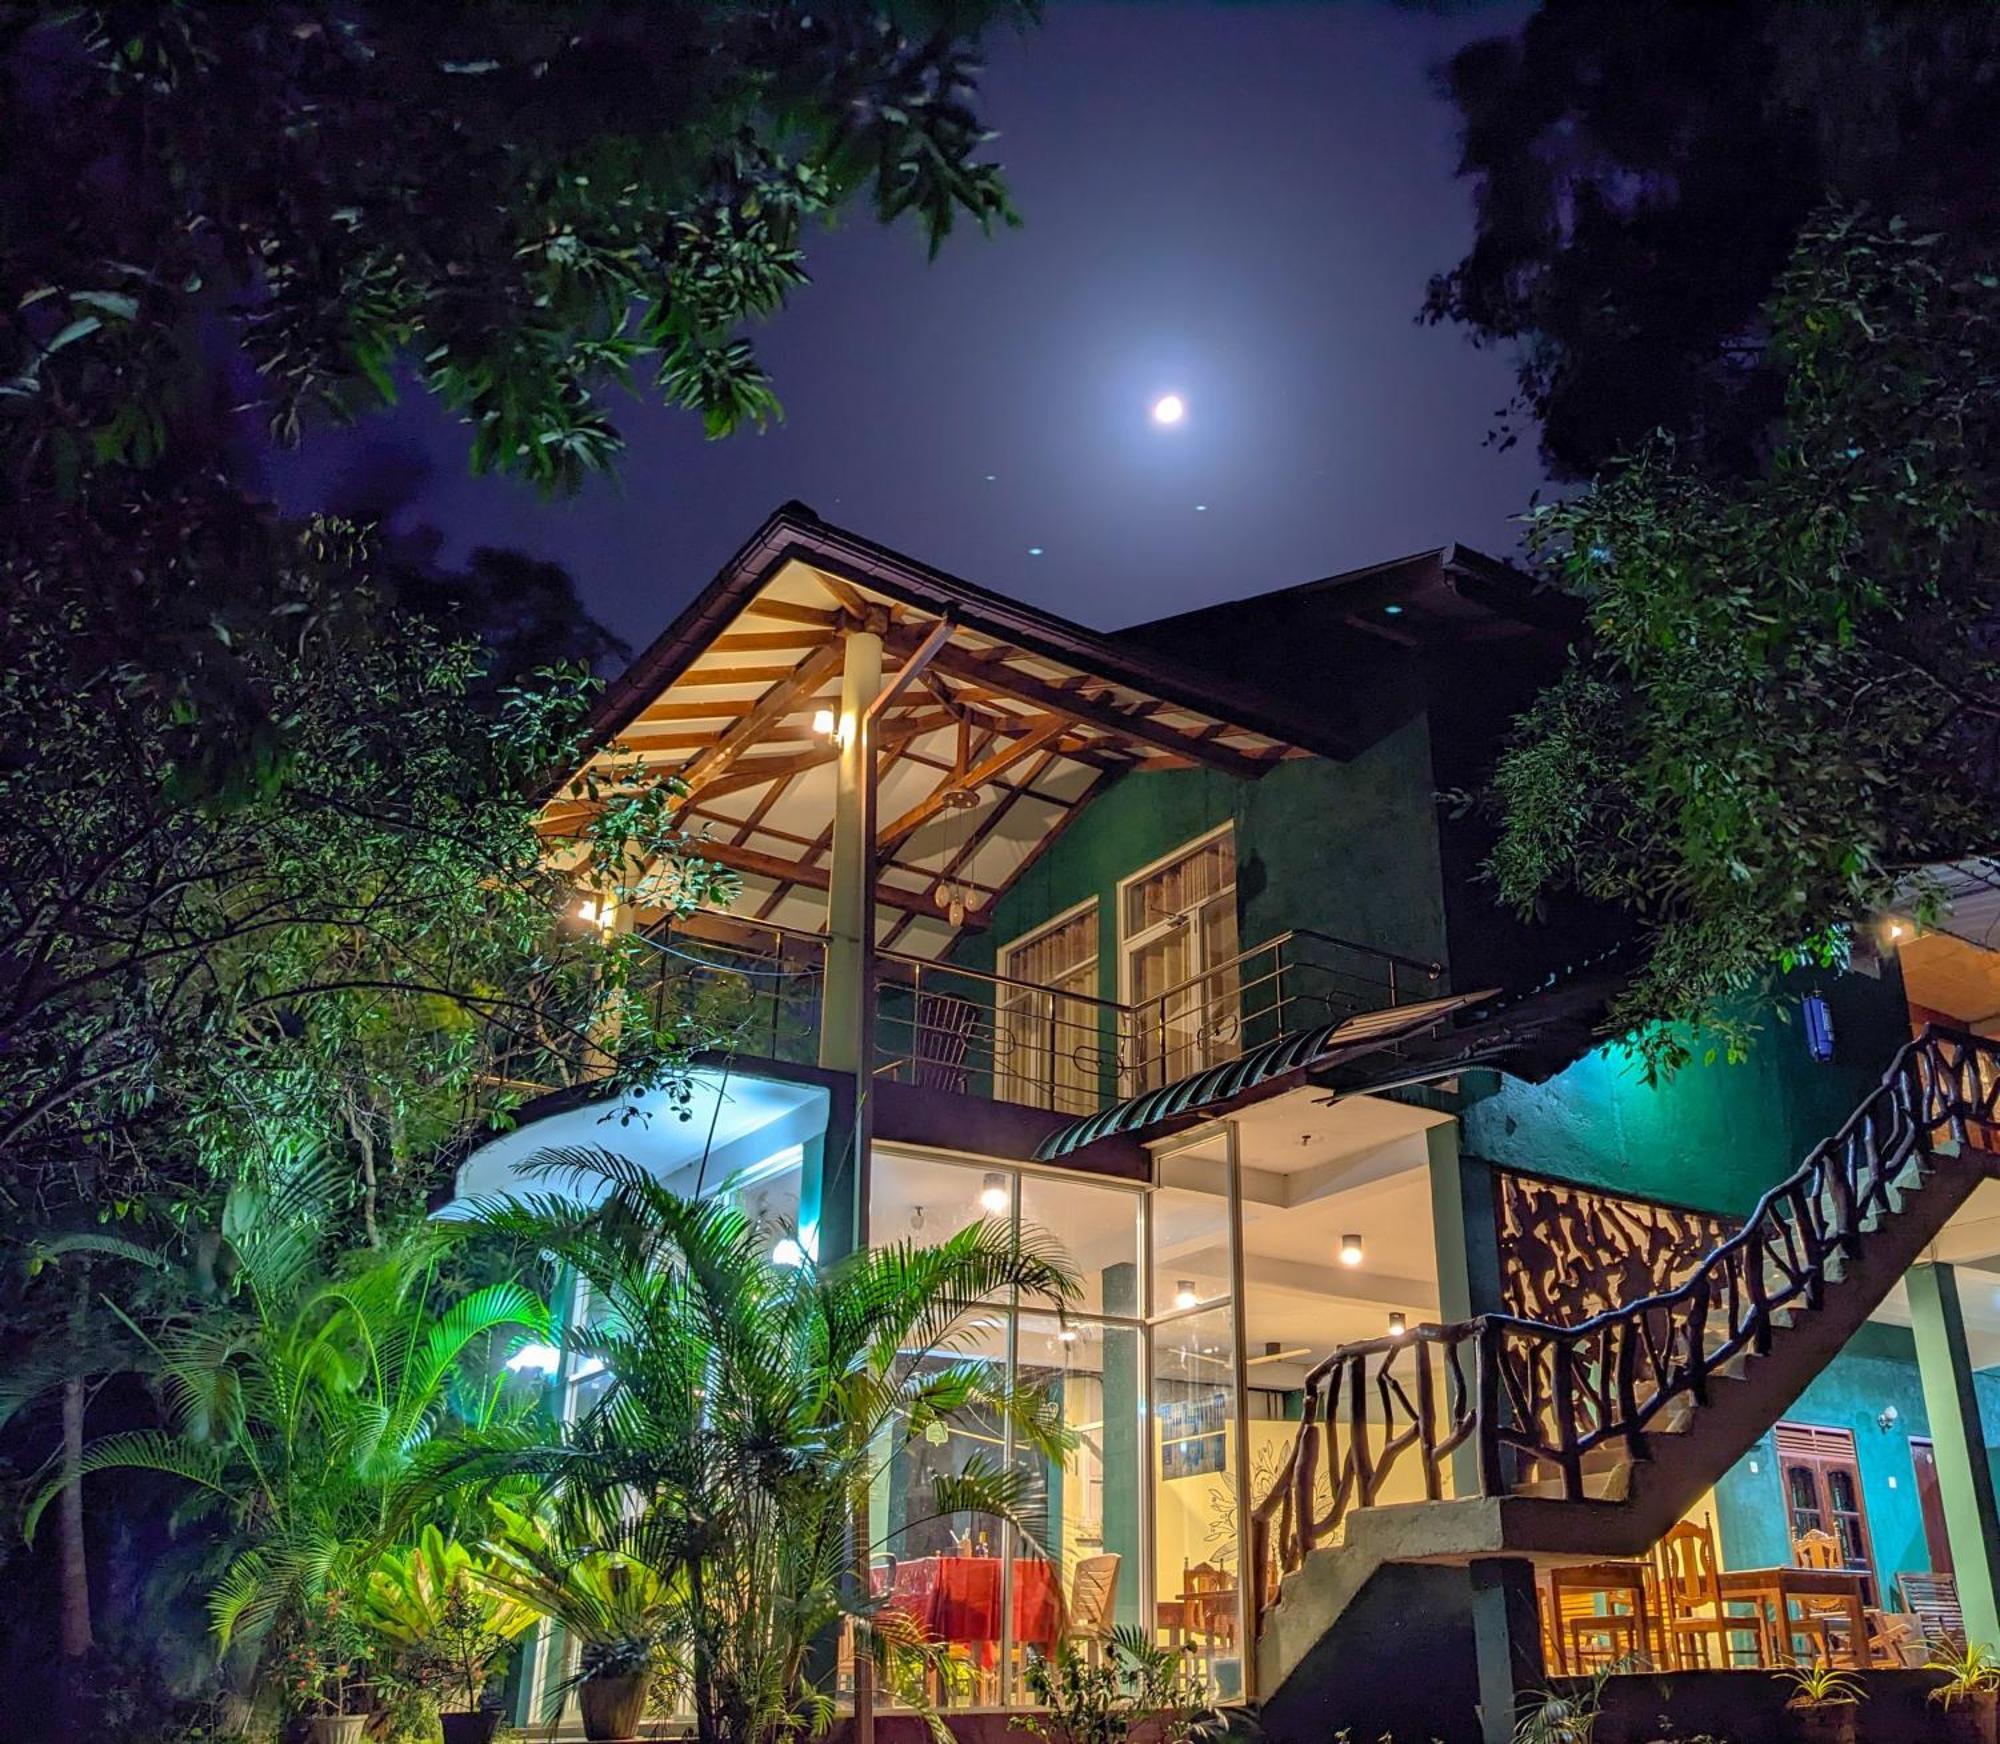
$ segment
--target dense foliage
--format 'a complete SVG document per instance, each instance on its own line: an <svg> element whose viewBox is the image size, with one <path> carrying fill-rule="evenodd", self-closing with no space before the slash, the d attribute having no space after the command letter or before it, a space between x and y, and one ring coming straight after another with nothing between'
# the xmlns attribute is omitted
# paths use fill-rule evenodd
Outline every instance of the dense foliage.
<svg viewBox="0 0 2000 1744"><path fill-rule="evenodd" d="M543 1434L495 1435L438 1468L446 1494L534 1484L553 1545L502 1538L502 1587L560 1616L585 1644L580 1676L614 1675L648 1653L673 1670L688 1691L702 1744L760 1744L824 1727L832 1696L810 1655L845 1618L872 1614L850 1583L871 1485L912 1441L965 1412L1012 1434L1025 1454L1059 1457L1066 1442L1055 1399L1037 1387L1013 1384L1004 1365L962 1352L979 1306L1017 1299L1049 1309L1074 1301L1078 1288L1047 1239L996 1222L975 1224L927 1248L899 1243L827 1265L773 1263L771 1234L723 1203L681 1201L640 1168L608 1153L552 1154L532 1169L562 1189L484 1207L477 1220L487 1231L563 1256L585 1307L571 1346L579 1363L603 1365L607 1389L556 1441ZM1014 1523L1037 1542L1039 1494L1022 1470L977 1458L931 1483L931 1516L980 1515ZM581 1546L637 1570L614 1613L597 1581L579 1593L572 1553ZM920 1656L931 1650L883 1611L877 1650Z"/></svg>
<svg viewBox="0 0 2000 1744"><path fill-rule="evenodd" d="M1990 148L2000 117L2000 12L1976 0L1910 5L1891 0L1744 0L1722 7L1658 0L1543 0L1516 34L1478 41L1453 56L1445 83L1464 120L1462 172L1477 179L1477 237L1464 259L1431 282L1425 317L1461 324L1476 341L1514 348L1521 394L1499 433L1508 442L1532 419L1553 473L1583 479L1664 428L1679 440L1681 463L1713 474L1746 475L1760 464L1783 392L1781 369L1766 366L1764 310L1801 235L1828 194L1949 233L1974 254L2000 241Z"/></svg>
<svg viewBox="0 0 2000 1744"><path fill-rule="evenodd" d="M635 384L699 414L713 435L774 416L778 402L744 332L804 281L806 226L863 197L884 220L911 213L935 248L962 213L985 225L1010 215L972 103L976 32L1032 15L1028 0L926 0L828 8L770 0L649 0L437 6L297 0L268 6L132 1L12 7L0 27L0 162L7 166L0 241L0 382L44 424L14 482L58 485L111 454L142 464L162 451L199 373L204 321L220 320L248 358L278 437L295 441L316 414L348 415L391 399L405 370L471 425L473 464L564 487L611 460L619 444L604 393Z"/></svg>
<svg viewBox="0 0 2000 1744"><path fill-rule="evenodd" d="M1504 896L1527 909L1551 889L1570 888L1627 910L1644 926L1648 959L1615 1015L1641 1026L1649 1059L1672 1064L1696 1044L1687 1026L1711 1025L1732 1046L1749 1020L1742 1002L1786 966L1838 960L1853 932L1893 903L1924 903L1923 867L1992 848L2000 827L2000 639L1995 639L1994 526L2000 507L2000 279L1989 266L1966 266L1939 236L1837 214L1809 230L1764 314L1783 389L1782 418L1768 462L1747 480L1715 482L1660 439L1573 500L1542 509L1530 526L1539 553L1588 610L1589 647L1523 720L1496 776L1506 821L1493 864Z"/></svg>

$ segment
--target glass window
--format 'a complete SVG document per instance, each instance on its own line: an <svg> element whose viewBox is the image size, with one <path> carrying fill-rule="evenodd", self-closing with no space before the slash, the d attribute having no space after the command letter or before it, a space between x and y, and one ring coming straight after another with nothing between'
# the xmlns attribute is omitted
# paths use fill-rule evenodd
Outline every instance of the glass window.
<svg viewBox="0 0 2000 1744"><path fill-rule="evenodd" d="M1152 1314L1169 1314L1229 1296L1231 1284L1229 1205L1224 1164L1177 1156L1165 1165L1176 1184L1159 1188L1152 1194Z"/></svg>
<svg viewBox="0 0 2000 1744"><path fill-rule="evenodd" d="M1240 1045L1241 1019L1239 943L1233 834L1225 830L1162 866L1126 882L1121 899L1126 999L1133 1009L1132 1089L1154 1088L1237 1055Z"/></svg>
<svg viewBox="0 0 2000 1744"><path fill-rule="evenodd" d="M1077 1113L1093 1111L1104 1097L1107 1009L1099 1002L1098 909L1095 901L1002 949L999 970L1008 983L999 988L999 1019L995 1041L996 1080L999 1098Z"/></svg>
<svg viewBox="0 0 2000 1744"><path fill-rule="evenodd" d="M1188 1650L1217 1699L1240 1698L1243 1686L1239 1636L1237 1483L1238 1433L1235 1412L1234 1312L1226 1305L1164 1322L1153 1330L1153 1382L1156 1629L1162 1642Z"/></svg>
<svg viewBox="0 0 2000 1744"><path fill-rule="evenodd" d="M1139 1219L1142 1196L1135 1191L1093 1183L1087 1180L1023 1172L1020 1191L1022 1227L1051 1235L1078 1276L1082 1292L1076 1312L1137 1317L1143 1312L1139 1279Z"/></svg>

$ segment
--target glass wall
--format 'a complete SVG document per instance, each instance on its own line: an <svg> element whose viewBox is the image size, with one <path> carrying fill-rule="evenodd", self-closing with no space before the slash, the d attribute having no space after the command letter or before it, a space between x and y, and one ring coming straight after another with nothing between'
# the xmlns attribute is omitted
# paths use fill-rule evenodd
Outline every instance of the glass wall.
<svg viewBox="0 0 2000 1744"><path fill-rule="evenodd" d="M1085 1642L1143 1618L1141 1452L1144 1404L1141 1236L1144 1195L1135 1186L877 1147L871 1177L870 1230L874 1244L934 1242L982 1218L1000 1221L1053 1250L1079 1276L1080 1300L1063 1315L1038 1302L995 1301L978 1309L950 1351L908 1354L924 1365L969 1361L991 1365L993 1383L1036 1389L1069 1437L1066 1452L1051 1458L1017 1442L1004 1425L972 1413L911 1438L897 1431L878 1468L871 1500L872 1583L945 1649L943 1667L892 1666L884 1701L909 1700L919 1679L931 1700L949 1708L1018 1705L1026 1696L1022 1672L1030 1656L1052 1654L1065 1637ZM964 1473L975 1464L1021 1473L1025 1520L1019 1530L994 1518L941 1509L935 1480Z"/></svg>

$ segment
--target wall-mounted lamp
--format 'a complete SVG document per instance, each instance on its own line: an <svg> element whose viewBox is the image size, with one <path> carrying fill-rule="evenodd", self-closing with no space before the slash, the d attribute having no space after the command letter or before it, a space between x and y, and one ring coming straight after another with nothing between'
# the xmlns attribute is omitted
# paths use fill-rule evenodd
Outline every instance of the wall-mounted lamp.
<svg viewBox="0 0 2000 1744"><path fill-rule="evenodd" d="M821 707L814 712L811 723L812 733L824 737L836 737L837 722L834 710L828 707Z"/></svg>
<svg viewBox="0 0 2000 1744"><path fill-rule="evenodd" d="M1388 1319L1388 1332L1390 1337L1402 1337L1407 1329L1406 1316L1401 1312L1392 1312Z"/></svg>
<svg viewBox="0 0 2000 1744"><path fill-rule="evenodd" d="M1821 995L1815 993L1803 997L1800 1006L1803 1031L1809 1055L1814 1060L1823 1063L1833 1060L1835 1049L1834 1027L1829 1007Z"/></svg>
<svg viewBox="0 0 2000 1744"><path fill-rule="evenodd" d="M1199 1300L1194 1282L1187 1279L1178 1280L1174 1301L1177 1308L1182 1309L1193 1308Z"/></svg>
<svg viewBox="0 0 2000 1744"><path fill-rule="evenodd" d="M1876 1421L1878 1429L1884 1432L1890 1431L1899 1420L1899 1410L1893 1405L1889 1405L1877 1416Z"/></svg>
<svg viewBox="0 0 2000 1744"><path fill-rule="evenodd" d="M1342 1236L1339 1249L1339 1258L1342 1265L1350 1267L1358 1267L1364 1258L1362 1237L1358 1234L1349 1233Z"/></svg>
<svg viewBox="0 0 2000 1744"><path fill-rule="evenodd" d="M1884 919L1881 930L1884 941L1893 946L1905 941L1914 936L1914 929L1910 922L1899 917L1890 916Z"/></svg>
<svg viewBox="0 0 2000 1744"><path fill-rule="evenodd" d="M989 1172L984 1175L979 1201L982 1208L990 1214L997 1215L1005 1214L1010 1209L1011 1199L1006 1176L999 1172Z"/></svg>

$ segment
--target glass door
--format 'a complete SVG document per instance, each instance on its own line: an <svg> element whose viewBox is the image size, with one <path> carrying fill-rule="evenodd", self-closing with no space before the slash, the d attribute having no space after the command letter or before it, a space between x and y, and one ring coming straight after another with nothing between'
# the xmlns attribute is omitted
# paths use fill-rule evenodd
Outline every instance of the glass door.
<svg viewBox="0 0 2000 1744"><path fill-rule="evenodd" d="M1239 937L1233 831L1227 826L1163 862L1121 883L1124 999L1133 1009L1134 1042L1127 1093L1158 1087L1236 1056L1240 1049Z"/></svg>
<svg viewBox="0 0 2000 1744"><path fill-rule="evenodd" d="M1853 1434L1849 1431L1783 1423L1777 1427L1776 1438L1794 1560L1802 1562L1801 1545L1811 1533L1834 1538L1840 1565L1864 1576L1868 1604L1875 1604L1877 1590Z"/></svg>

